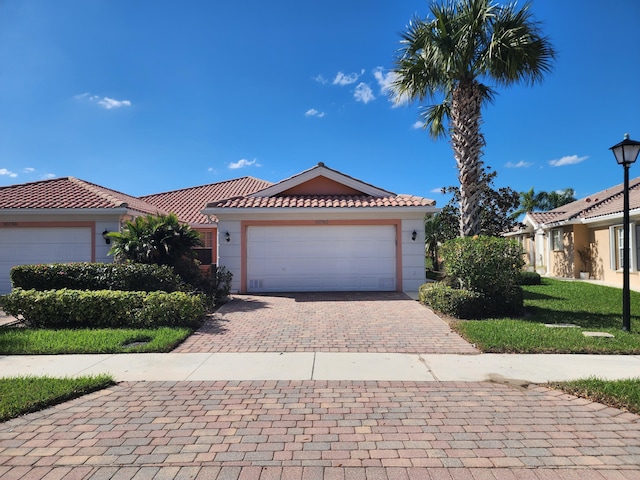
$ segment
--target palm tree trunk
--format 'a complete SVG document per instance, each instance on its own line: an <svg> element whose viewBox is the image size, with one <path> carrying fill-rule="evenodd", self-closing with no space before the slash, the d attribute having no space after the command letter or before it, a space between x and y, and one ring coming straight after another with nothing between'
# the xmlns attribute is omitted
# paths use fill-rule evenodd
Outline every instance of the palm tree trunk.
<svg viewBox="0 0 640 480"><path fill-rule="evenodd" d="M473 81L461 82L453 92L451 110L451 140L458 171L458 177L460 185L460 237L477 235L480 230L480 196L482 189L480 182L482 149L484 145L484 138L480 130L482 95L477 82Z"/></svg>

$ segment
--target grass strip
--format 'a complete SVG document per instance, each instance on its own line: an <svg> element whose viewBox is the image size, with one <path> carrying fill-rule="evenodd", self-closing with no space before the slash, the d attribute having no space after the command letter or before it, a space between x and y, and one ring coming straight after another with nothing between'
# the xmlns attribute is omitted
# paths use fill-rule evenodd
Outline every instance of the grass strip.
<svg viewBox="0 0 640 480"><path fill-rule="evenodd" d="M604 380L594 377L590 378L566 382L558 382L550 383L548 386L582 398L584 398L613 407L629 411L630 413L640 414L640 378L619 380L613 381Z"/></svg>
<svg viewBox="0 0 640 480"><path fill-rule="evenodd" d="M192 333L192 329L163 327L155 329L37 329L5 327L0 329L0 354L7 355L72 354L130 353L168 352L172 350L188 337Z"/></svg>
<svg viewBox="0 0 640 480"><path fill-rule="evenodd" d="M5 421L12 418L49 407L113 385L114 381L110 375L98 375L73 378L28 377L0 378L0 421Z"/></svg>

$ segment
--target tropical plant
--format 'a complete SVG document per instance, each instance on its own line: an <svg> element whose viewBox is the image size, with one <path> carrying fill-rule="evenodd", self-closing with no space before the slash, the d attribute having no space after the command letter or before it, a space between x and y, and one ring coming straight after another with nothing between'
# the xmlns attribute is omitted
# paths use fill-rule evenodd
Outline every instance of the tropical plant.
<svg viewBox="0 0 640 480"><path fill-rule="evenodd" d="M496 93L486 82L504 86L524 82L532 84L542 80L543 74L549 71L556 54L547 38L542 35L538 23L533 19L529 3L518 9L515 4L500 6L489 0L447 0L442 3L431 3L430 14L424 20L416 17L410 23L402 37L402 46L397 55L392 90L398 102L409 100L435 100L441 102L423 109L422 118L432 137L439 138L449 134L458 170L460 197L459 201L460 217L459 236L472 236L480 231L480 206L482 162L481 157L485 141L480 129L482 106L493 99Z"/></svg>
<svg viewBox="0 0 640 480"><path fill-rule="evenodd" d="M545 211L552 210L561 206L575 201L574 193L574 189L568 188L563 190L548 192L543 191L536 194L533 187L528 192L519 192L519 208L512 214L513 218L518 218L523 215L535 211Z"/></svg>
<svg viewBox="0 0 640 480"><path fill-rule="evenodd" d="M479 234L490 236L499 236L515 228L519 225L512 213L517 207L519 203L518 193L509 187L495 188L493 184L497 175L497 171L492 171L488 168L481 168L479 199ZM453 186L443 188L443 193L453 194L450 200L437 215L439 220L441 242L446 240L450 240L459 236L460 211L458 207L460 200L460 189Z"/></svg>
<svg viewBox="0 0 640 480"><path fill-rule="evenodd" d="M149 215L138 217L131 221L127 221L120 232L112 232L108 234L112 241L113 245L109 252L118 261L132 261L138 263L166 265L174 266L184 257L194 258L193 248L202 245L199 233L191 228L186 224L180 223L175 213L166 215Z"/></svg>

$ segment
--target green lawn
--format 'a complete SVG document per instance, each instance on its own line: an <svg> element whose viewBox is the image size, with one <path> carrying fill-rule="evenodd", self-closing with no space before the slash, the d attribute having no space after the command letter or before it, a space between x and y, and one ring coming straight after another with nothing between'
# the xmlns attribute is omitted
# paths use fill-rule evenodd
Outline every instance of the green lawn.
<svg viewBox="0 0 640 480"><path fill-rule="evenodd" d="M105 375L57 379L48 377L28 377L0 378L0 421L4 421L60 403L107 387L114 384L112 377Z"/></svg>
<svg viewBox="0 0 640 480"><path fill-rule="evenodd" d="M640 414L640 379L630 379L614 381L608 381L595 378L590 378L575 381L552 383L548 385L552 388L559 389L567 393L617 408L623 409L633 413Z"/></svg>
<svg viewBox="0 0 640 480"><path fill-rule="evenodd" d="M496 353L578 353L601 354L640 354L640 297L640 293L631 291L632 332L624 332L621 328L622 293L620 289L580 282L564 281L544 278L542 285L523 286L526 317L515 319L509 318L472 321L454 321L452 327L471 343L475 343L481 351ZM595 331L611 333L615 338L584 337L582 331ZM544 324L574 324L581 328L548 328Z"/></svg>
<svg viewBox="0 0 640 480"><path fill-rule="evenodd" d="M5 327L0 329L0 355L8 355L29 354L33 355L44 354L138 353L167 352L171 351L192 333L192 329L184 328L130 329L64 329L60 330Z"/></svg>

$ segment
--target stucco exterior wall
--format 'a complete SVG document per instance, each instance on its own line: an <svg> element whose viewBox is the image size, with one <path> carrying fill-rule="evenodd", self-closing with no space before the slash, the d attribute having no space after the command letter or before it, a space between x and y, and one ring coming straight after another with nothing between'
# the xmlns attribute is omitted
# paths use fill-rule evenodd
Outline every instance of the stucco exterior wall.
<svg viewBox="0 0 640 480"><path fill-rule="evenodd" d="M574 248L574 240L573 229L569 227L562 228L562 239L563 249L557 251L550 247L550 272L552 276L567 278L574 278L574 272L573 267L575 251Z"/></svg>

